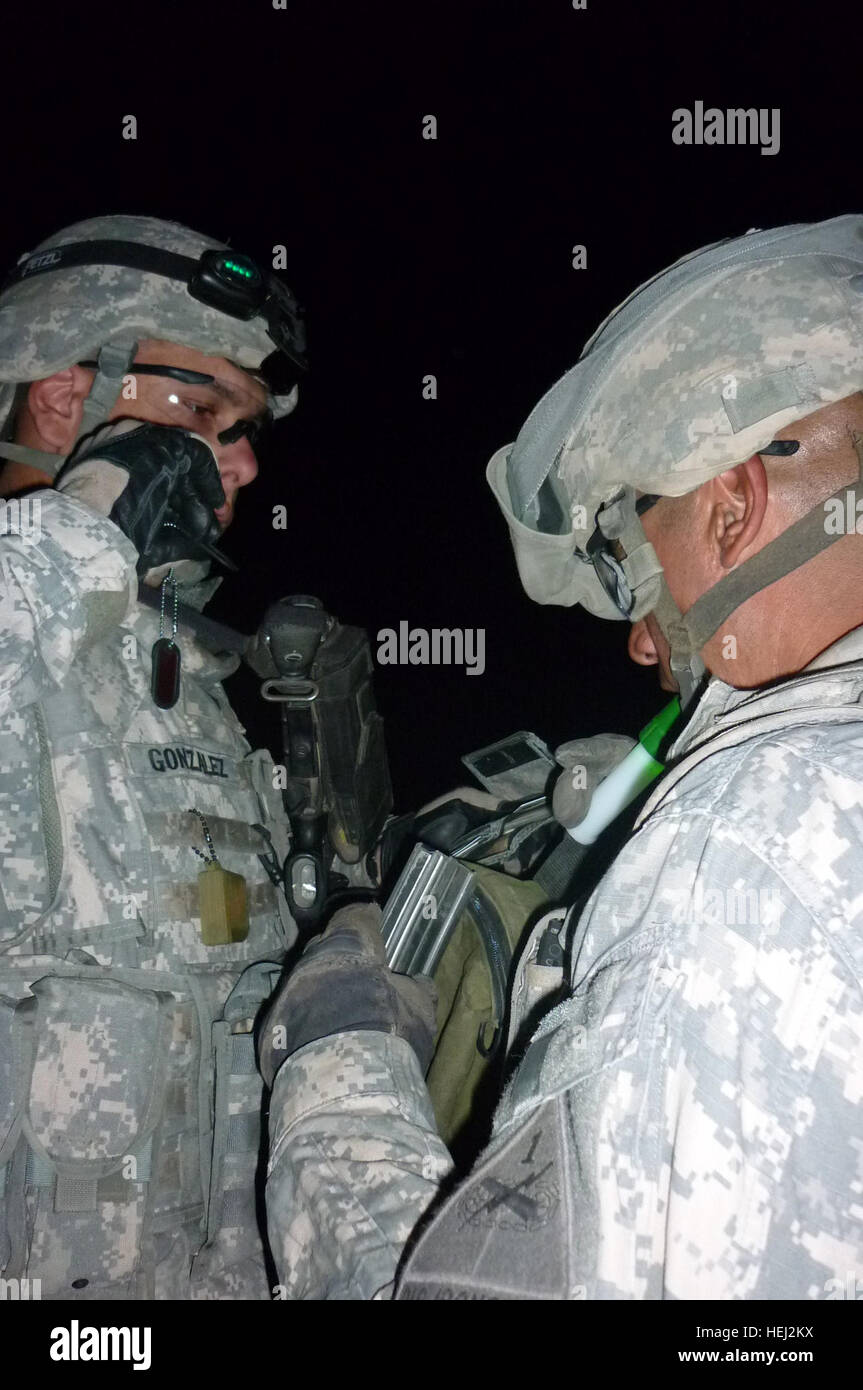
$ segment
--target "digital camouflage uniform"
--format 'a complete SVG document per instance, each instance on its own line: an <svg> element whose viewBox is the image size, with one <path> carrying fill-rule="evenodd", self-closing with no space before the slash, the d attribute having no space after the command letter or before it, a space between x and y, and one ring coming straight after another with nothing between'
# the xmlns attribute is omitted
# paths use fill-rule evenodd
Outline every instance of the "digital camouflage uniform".
<svg viewBox="0 0 863 1390"><path fill-rule="evenodd" d="M262 1086L255 1060L251 1022L272 987L295 930L257 856L268 848L255 823L266 824L280 853L285 854L284 820L268 754L252 752L220 686L239 658L213 656L180 630L183 669L179 701L170 711L156 708L150 694L151 648L158 634L159 614L137 603L136 551L113 522L59 492L34 493L41 506L41 536L32 541L11 533L0 537L0 1265L4 1275L40 1280L43 1299L266 1298L269 1293L255 1211L254 1176L258 1159ZM204 946L196 913L201 825L190 806L206 815L219 860L248 881L250 927L247 940L230 946ZM213 583L180 592L183 600L201 606Z"/></svg>
<svg viewBox="0 0 863 1390"><path fill-rule="evenodd" d="M863 993L863 630L858 629L812 664L815 669L768 689L742 692L714 679L671 754L675 764L645 805L634 833L572 927L570 996L545 1016L499 1106L489 1147L422 1236L400 1276L396 1295L403 1298L824 1299L863 1273ZM282 1064L272 1093L268 1219L272 1249L288 1297L389 1297L402 1251L450 1168L418 1064L406 1043L379 1033L355 1032L310 1044ZM525 993L525 974L547 972L546 989L559 984L558 972L533 964L539 929L522 957L513 997Z"/></svg>

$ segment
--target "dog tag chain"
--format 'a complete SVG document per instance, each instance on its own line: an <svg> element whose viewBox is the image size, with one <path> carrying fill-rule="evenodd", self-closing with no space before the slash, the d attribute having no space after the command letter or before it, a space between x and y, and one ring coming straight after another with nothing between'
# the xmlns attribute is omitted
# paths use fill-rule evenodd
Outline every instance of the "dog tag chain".
<svg viewBox="0 0 863 1390"><path fill-rule="evenodd" d="M159 636L152 649L151 693L155 704L162 709L171 709L178 701L180 684L181 652L175 640L178 626L178 599L177 584L172 568L165 577L161 589ZM164 635L166 592L169 584L173 586L173 610L170 639Z"/></svg>
<svg viewBox="0 0 863 1390"><path fill-rule="evenodd" d="M199 817L209 854L205 854L195 846L191 847L205 865L198 875L199 907L202 940L207 946L224 945L242 941L248 937L249 927L246 883L243 876L225 869L218 861L207 822L203 814L194 807L189 811Z"/></svg>

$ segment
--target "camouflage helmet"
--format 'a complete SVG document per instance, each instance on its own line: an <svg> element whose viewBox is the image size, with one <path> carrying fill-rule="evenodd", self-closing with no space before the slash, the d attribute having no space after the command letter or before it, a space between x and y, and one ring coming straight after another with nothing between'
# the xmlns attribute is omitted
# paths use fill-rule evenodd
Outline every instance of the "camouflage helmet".
<svg viewBox="0 0 863 1390"><path fill-rule="evenodd" d="M491 457L486 476L507 521L523 586L538 603L580 604L599 617L635 619L655 611L665 632L673 625L672 667L690 666L723 620L746 598L804 562L827 544L820 507L805 531L794 527L794 544L773 542L726 576L683 617L673 605L657 559L634 512L635 493L679 497L757 453L770 452L776 431L863 388L863 216L851 214L819 223L785 226L718 242L686 256L638 288L598 327L576 364L537 404L514 442ZM633 607L625 614L602 584L588 546L597 529L621 543L621 568Z"/></svg>
<svg viewBox="0 0 863 1390"><path fill-rule="evenodd" d="M207 250L231 250L222 243L178 224L146 216L119 215L91 218L62 229L20 258L8 284L0 290L0 427L7 422L18 385L42 379L77 362L99 357L100 350L114 344L128 344L144 338L162 339L225 358L242 368L256 370L278 350L261 315L241 320L193 297L182 278L123 265L105 263L52 266L51 251L74 244L124 242L196 260ZM272 393L273 414L278 418L290 412L297 402L297 388ZM286 285L278 288L296 315L298 361L304 349L299 311ZM100 421L89 419L88 429Z"/></svg>

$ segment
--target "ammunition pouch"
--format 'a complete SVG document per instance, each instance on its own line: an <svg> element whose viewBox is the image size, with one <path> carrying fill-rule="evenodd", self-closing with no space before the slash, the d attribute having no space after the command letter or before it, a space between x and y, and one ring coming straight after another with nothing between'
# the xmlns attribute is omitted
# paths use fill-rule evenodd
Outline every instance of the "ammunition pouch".
<svg viewBox="0 0 863 1390"><path fill-rule="evenodd" d="M474 878L470 893L432 975L438 992L438 1033L434 1056L426 1078L440 1134L450 1147L469 1121L475 1128L490 1117L480 1092L491 1063L503 1060L508 998L514 958L525 932L547 906L543 890L532 880L521 881L482 866L473 866Z"/></svg>

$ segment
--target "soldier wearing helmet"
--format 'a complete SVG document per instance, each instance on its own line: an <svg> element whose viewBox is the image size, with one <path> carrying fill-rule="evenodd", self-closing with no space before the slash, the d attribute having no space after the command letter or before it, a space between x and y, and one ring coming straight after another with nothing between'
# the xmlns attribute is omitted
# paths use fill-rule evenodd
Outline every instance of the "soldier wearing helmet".
<svg viewBox="0 0 863 1390"><path fill-rule="evenodd" d="M240 491L258 472L254 444L262 425L293 410L304 349L302 324L290 291L254 261L182 226L145 217L99 217L64 229L21 260L0 293L0 395L2 486L8 501L0 541L0 820L0 1272L30 1280L44 1299L267 1298L270 1294L255 1197L262 1092L251 1029L297 931L263 861L288 849L286 824L268 753L252 752L220 686L240 658L175 627L178 602L200 610L219 582L206 576ZM138 602L139 584L162 587L162 612Z"/></svg>
<svg viewBox="0 0 863 1390"><path fill-rule="evenodd" d="M683 712L662 778L640 810L634 831L581 911L559 912L565 965L551 968L537 957L544 923L526 941L512 984L509 1038L525 1045L498 1108L490 1143L467 1179L440 1200L450 1166L422 1079L423 1039L414 1007L413 1029L356 1011L333 1028L332 1011L311 1008L289 1036L288 1058L270 1056L272 1157L268 1187L269 1229L281 1280L295 1295L467 1299L800 1299L842 1297L848 1272L862 1264L860 1105L863 1082L863 862L860 809L863 804L863 542L855 525L863 465L863 216L739 236L686 257L639 289L603 323L574 366L535 408L515 442L493 457L487 475L509 527L521 579L531 597L630 621L629 652L638 663L658 664L664 689L678 691ZM536 981L556 1002L522 1039L521 1000L537 1000ZM279 1020L301 991L303 960L271 1009ZM438 1208L401 1259L419 1218L436 1202Z"/></svg>

